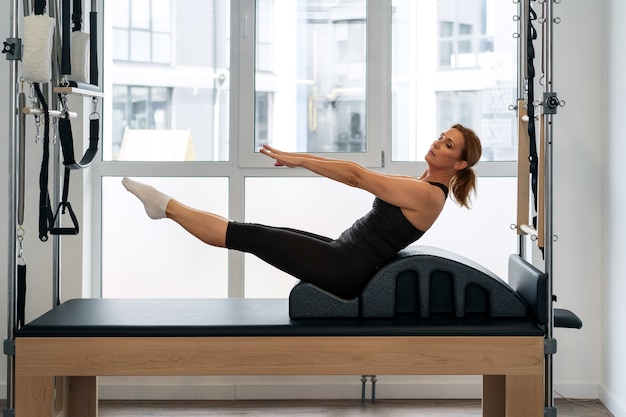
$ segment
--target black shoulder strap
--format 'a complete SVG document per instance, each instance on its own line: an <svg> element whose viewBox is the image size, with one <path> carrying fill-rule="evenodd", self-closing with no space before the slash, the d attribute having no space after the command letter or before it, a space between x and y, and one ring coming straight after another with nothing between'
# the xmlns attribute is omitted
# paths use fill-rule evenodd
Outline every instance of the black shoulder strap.
<svg viewBox="0 0 626 417"><path fill-rule="evenodd" d="M449 190L447 186L441 183L437 182L433 182L429 181L430 184L439 188L443 191L447 199L449 192Z"/></svg>

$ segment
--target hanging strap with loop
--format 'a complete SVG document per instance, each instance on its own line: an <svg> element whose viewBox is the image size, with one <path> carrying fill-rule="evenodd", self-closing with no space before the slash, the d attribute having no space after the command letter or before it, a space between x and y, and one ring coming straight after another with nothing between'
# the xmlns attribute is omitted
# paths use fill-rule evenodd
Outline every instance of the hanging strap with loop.
<svg viewBox="0 0 626 417"><path fill-rule="evenodd" d="M537 152L534 107L534 84L535 72L534 63L535 53L533 41L537 39L537 33L531 21L537 20L536 12L529 5L529 13L527 43L527 71L528 75L527 86L527 92L528 96L527 103L528 129L530 144L529 155L531 182L531 187L534 199L534 210L537 211L538 191L538 172L539 160ZM533 215L533 226L537 228L537 215Z"/></svg>
<svg viewBox="0 0 626 417"><path fill-rule="evenodd" d="M59 133L64 161L62 162L67 169L74 170L86 168L92 163L98 151L99 137L99 118L90 118L90 129L89 146L79 162L76 161L74 153L74 145L73 136L71 128L71 123L66 111L65 116L59 119Z"/></svg>
<svg viewBox="0 0 626 417"><path fill-rule="evenodd" d="M44 242L48 240L48 233L53 223L53 218L48 189L49 153L50 118L48 106L42 93L38 83L34 83L34 87L38 100L44 111L44 126L43 153L39 181L40 188L39 207L39 239Z"/></svg>
<svg viewBox="0 0 626 417"><path fill-rule="evenodd" d="M92 163L98 151L99 135L99 117L93 117L98 115L94 111L90 117L90 129L89 146L79 163L76 160L74 154L74 143L70 120L64 97L59 93L59 98L63 106L64 114L59 120L59 135L62 149L64 169L64 179L62 195L62 199L54 216L50 233L54 235L75 235L79 233L79 224L76 216L68 199L70 182L70 177L71 171L86 168ZM72 226L68 227L59 227L53 226L58 223L59 215L65 214L68 213L72 222Z"/></svg>
<svg viewBox="0 0 626 417"><path fill-rule="evenodd" d="M64 174L64 182L63 186L62 199L54 216L50 233L53 235L77 235L79 232L79 226L77 218L68 200L70 177L71 170L65 167ZM59 227L53 225L60 223L59 214L66 214L67 210L73 225L70 227Z"/></svg>

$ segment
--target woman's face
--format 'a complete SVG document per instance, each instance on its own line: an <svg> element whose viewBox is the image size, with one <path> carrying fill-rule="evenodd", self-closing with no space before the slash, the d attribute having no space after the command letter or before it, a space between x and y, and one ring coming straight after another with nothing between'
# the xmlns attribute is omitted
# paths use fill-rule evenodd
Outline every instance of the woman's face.
<svg viewBox="0 0 626 417"><path fill-rule="evenodd" d="M425 159L430 166L444 169L451 168L458 170L465 168L468 162L462 161L462 155L465 144L464 136L459 130L452 128L442 134L433 142L426 155Z"/></svg>

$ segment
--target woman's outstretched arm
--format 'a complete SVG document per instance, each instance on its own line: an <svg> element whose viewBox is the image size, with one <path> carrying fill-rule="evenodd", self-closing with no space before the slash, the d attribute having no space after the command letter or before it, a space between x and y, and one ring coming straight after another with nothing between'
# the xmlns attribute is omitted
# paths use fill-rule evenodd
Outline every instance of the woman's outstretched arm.
<svg viewBox="0 0 626 417"><path fill-rule="evenodd" d="M445 200L442 193L425 182L412 177L390 175L376 172L368 169L355 162L321 157L312 155L281 151L266 145L261 149L262 153L276 160L276 166L301 167L320 175L353 187L361 188L390 203L402 208L421 211L426 207L431 208L433 204L440 207Z"/></svg>

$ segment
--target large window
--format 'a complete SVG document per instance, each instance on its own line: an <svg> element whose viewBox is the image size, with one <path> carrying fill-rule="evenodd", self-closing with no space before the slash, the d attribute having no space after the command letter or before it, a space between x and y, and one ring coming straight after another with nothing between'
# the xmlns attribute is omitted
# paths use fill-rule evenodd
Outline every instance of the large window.
<svg viewBox="0 0 626 417"><path fill-rule="evenodd" d="M418 243L444 247L473 259L505 278L507 256L516 251L517 237L508 227L514 215L514 185L516 146L514 138L515 114L507 109L516 99L516 79L515 3L496 0L299 0L289 1L267 0L127 0L105 5L105 39L110 42L106 59L103 160L98 163L92 198L103 222L92 227L99 246L95 248L94 295L109 297L286 297L295 280L247 254L206 247L171 222L148 220L139 202L129 197L119 182L123 176L135 177L159 187L182 202L238 221L251 221L298 228L334 237L370 208L373 196L297 169L277 168L256 150L266 142L283 149L344 157L387 172L418 176L424 171L423 157L433 139L457 121L475 129L483 141L483 158L479 166L479 192L471 212L448 203L440 221Z"/></svg>
<svg viewBox="0 0 626 417"><path fill-rule="evenodd" d="M224 161L229 159L230 51L230 2L226 0L172 2L168 0L126 0L118 4L104 4L106 15L111 17L112 27L105 28L105 38L112 43L110 56L106 63L107 97L111 97L111 125L105 125L104 160L132 159L119 152L123 149L143 147L146 155L132 155L137 160L150 160L177 161L181 152L185 152L187 161ZM153 141L155 130L172 132L172 140ZM190 142L180 139L185 131Z"/></svg>

